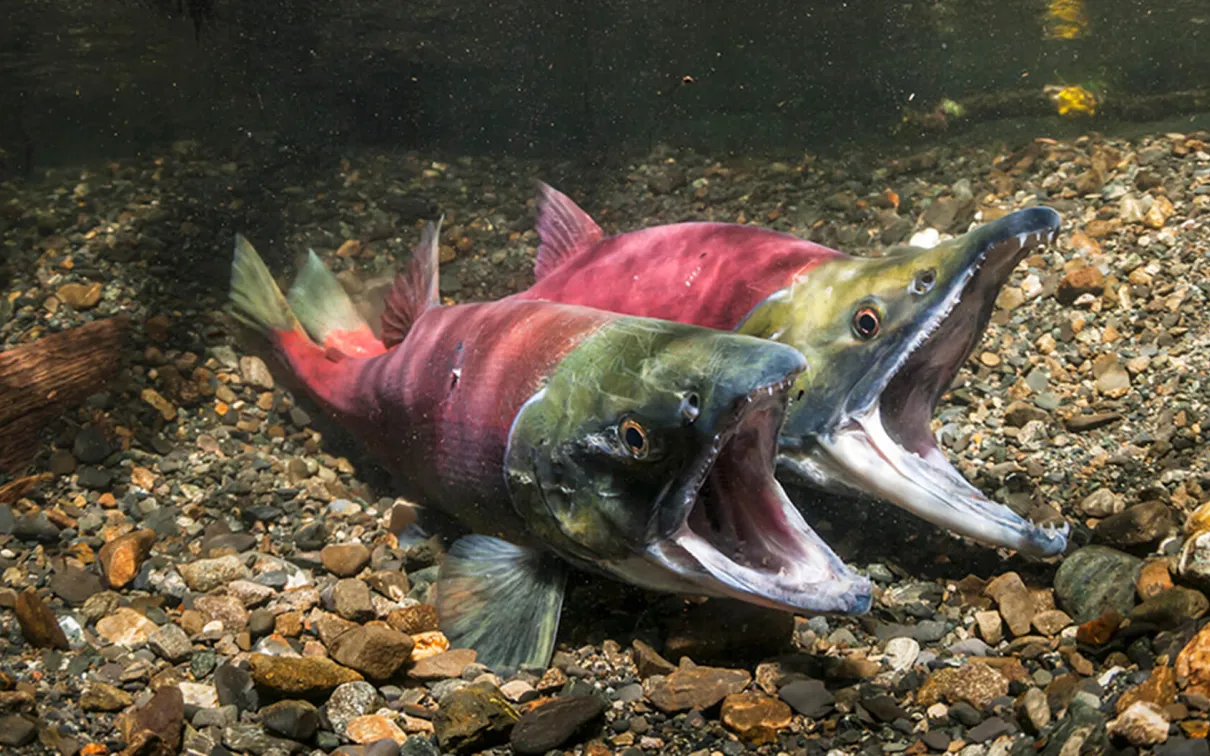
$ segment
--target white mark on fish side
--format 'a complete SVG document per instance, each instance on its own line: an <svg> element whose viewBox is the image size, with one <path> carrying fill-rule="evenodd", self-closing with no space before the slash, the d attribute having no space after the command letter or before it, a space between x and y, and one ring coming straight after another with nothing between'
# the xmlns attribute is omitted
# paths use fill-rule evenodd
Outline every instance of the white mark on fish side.
<svg viewBox="0 0 1210 756"><path fill-rule="evenodd" d="M688 277L685 282L685 287L691 287L693 282L700 273L702 269L700 265L692 271Z"/></svg>

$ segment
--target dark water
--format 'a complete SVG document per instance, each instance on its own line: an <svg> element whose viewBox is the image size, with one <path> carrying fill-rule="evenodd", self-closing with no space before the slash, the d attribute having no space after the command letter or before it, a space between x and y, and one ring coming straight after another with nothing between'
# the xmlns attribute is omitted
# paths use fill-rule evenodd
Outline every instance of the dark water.
<svg viewBox="0 0 1210 756"><path fill-rule="evenodd" d="M1011 93L1041 99L1046 85L1082 84L1101 95L1107 116L1146 98L1205 87L1210 63L1210 6L1201 0L1153 3L1130 0L906 0L899 2L725 2L721 0L475 1L358 0L350 2L207 0L3 0L5 24L0 25L0 141L6 172L131 154L188 137L235 152L248 141L267 134L301 150L335 152L355 143L488 154L557 154L598 161L611 155L647 153L656 142L724 152L795 153L937 135L915 122L903 124L904 109L928 113L945 97L959 102L1008 94L1010 103L991 111L997 117L1047 114L1048 105L1022 106ZM1126 109L1128 115L1153 120L1197 110L1199 102L1179 99ZM1076 39L1054 38L1071 13L1078 18ZM945 133L962 130L952 117Z"/></svg>

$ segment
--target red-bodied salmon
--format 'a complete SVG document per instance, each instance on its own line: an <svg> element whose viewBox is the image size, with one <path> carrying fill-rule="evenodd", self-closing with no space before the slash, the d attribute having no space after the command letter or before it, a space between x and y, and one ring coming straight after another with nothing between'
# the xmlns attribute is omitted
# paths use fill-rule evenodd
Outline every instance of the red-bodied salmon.
<svg viewBox="0 0 1210 756"><path fill-rule="evenodd" d="M794 346L808 358L809 367L796 380L779 443L778 471L810 486L881 497L945 529L982 542L1041 556L1057 555L1065 550L1069 525L1036 524L984 495L951 465L929 428L936 405L983 332L997 296L1013 269L1028 253L1056 238L1062 219L1052 208L1034 207L1014 212L928 249L903 245L878 258L854 257L784 233L746 225L694 222L658 226L607 237L589 215L562 193L540 183L536 284L515 298L576 304L632 315L665 319L758 336Z"/></svg>
<svg viewBox="0 0 1210 756"><path fill-rule="evenodd" d="M776 445L792 383L807 364L800 351L772 341L688 325L564 304L519 300L440 307L437 295L437 224L431 224L388 298L383 327L388 346L376 341L337 281L312 253L286 299L250 243L237 236L230 289L234 316L268 337L278 357L325 411L362 441L397 479L401 493L419 505L449 514L473 532L450 547L436 587L440 626L455 647L474 647L480 661L499 671L547 664L554 646L567 565L594 571L649 589L738 599L782 610L807 613L862 613L871 605L870 581L851 570L807 525L774 477Z"/></svg>

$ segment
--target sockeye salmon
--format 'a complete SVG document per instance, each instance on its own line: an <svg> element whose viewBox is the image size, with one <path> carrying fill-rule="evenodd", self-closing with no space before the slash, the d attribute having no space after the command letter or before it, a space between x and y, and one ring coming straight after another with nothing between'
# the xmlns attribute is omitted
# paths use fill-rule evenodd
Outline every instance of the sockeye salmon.
<svg viewBox="0 0 1210 756"><path fill-rule="evenodd" d="M776 443L792 383L805 367L804 355L789 346L749 336L576 306L519 299L442 307L437 298L437 224L428 225L409 265L397 276L382 322L389 349L375 339L338 282L313 253L286 299L250 243L237 236L232 271L231 300L235 317L268 337L278 356L324 411L359 438L397 479L404 497L454 517L474 533L452 544L436 585L439 624L454 646L475 648L480 661L501 672L547 663L553 650L568 565L594 571L649 589L738 599L782 610L807 613L862 613L871 605L870 581L851 570L807 525L774 478Z"/></svg>
<svg viewBox="0 0 1210 756"><path fill-rule="evenodd" d="M763 337L794 346L807 357L809 367L797 377L779 443L778 470L811 486L880 497L946 529L982 542L1041 556L1053 556L1065 550L1069 526L1038 525L984 495L951 465L928 426L938 401L984 331L997 295L1014 268L1029 252L1057 237L1061 216L1047 207L1019 210L928 249L903 245L878 258L857 258L784 233L738 224L693 222L662 225L605 238L600 227L568 197L540 183L537 228L541 241L535 266L536 284L515 298L582 305L632 315L659 318Z"/></svg>

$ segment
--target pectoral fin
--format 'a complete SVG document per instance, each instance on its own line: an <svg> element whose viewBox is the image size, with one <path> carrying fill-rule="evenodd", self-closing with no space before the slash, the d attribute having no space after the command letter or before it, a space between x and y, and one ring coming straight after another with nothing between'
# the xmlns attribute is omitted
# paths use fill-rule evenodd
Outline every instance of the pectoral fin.
<svg viewBox="0 0 1210 756"><path fill-rule="evenodd" d="M493 537L473 535L460 538L450 549L441 568L437 589L437 605L441 629L454 647L476 649L478 662L501 674L511 673L523 665L545 667L549 662L554 649L566 578L566 567L554 558L539 551L523 548Z"/></svg>

